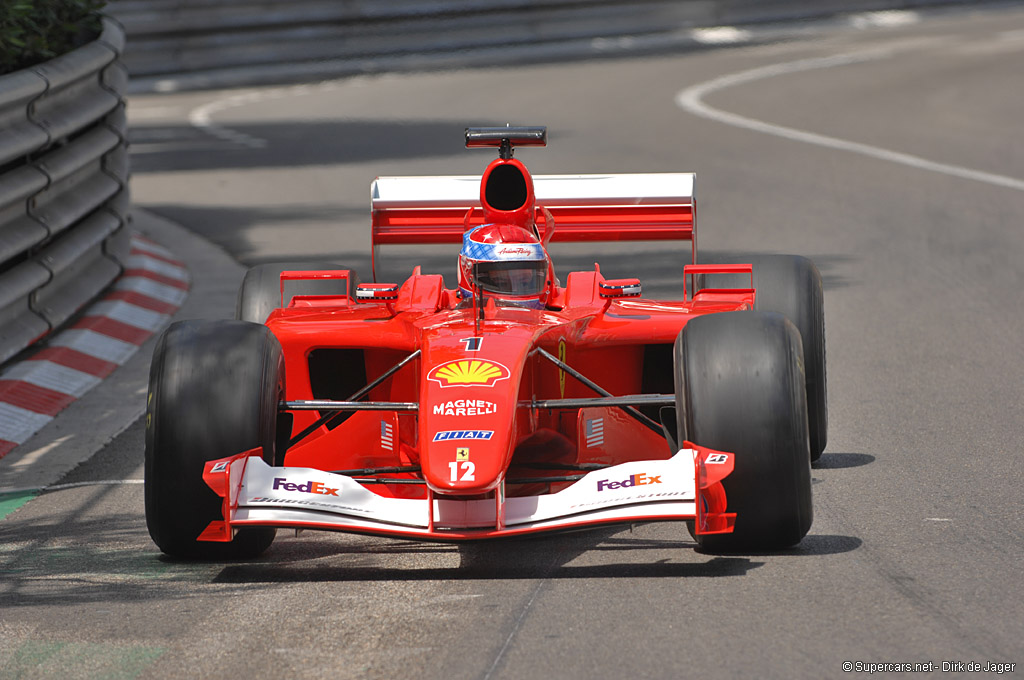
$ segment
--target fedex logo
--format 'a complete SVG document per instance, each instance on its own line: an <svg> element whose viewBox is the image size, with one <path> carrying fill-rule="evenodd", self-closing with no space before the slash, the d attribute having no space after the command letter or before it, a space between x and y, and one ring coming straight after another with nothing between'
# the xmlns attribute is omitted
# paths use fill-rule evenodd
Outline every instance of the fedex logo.
<svg viewBox="0 0 1024 680"><path fill-rule="evenodd" d="M436 433L433 438L434 442L454 440L476 439L483 440L490 440L494 433L493 431L473 430L459 430L455 431L440 431Z"/></svg>
<svg viewBox="0 0 1024 680"><path fill-rule="evenodd" d="M286 491L293 491L323 495L338 496L338 488L329 488L318 482L308 481L302 484L289 482L284 478L274 478L273 489L282 489Z"/></svg>
<svg viewBox="0 0 1024 680"><path fill-rule="evenodd" d="M653 475L649 476L643 473L628 476L627 480L617 481L601 480L597 482L597 491L600 492L607 489L611 490L623 488L628 488L636 486L655 484L661 484L660 475L656 476Z"/></svg>

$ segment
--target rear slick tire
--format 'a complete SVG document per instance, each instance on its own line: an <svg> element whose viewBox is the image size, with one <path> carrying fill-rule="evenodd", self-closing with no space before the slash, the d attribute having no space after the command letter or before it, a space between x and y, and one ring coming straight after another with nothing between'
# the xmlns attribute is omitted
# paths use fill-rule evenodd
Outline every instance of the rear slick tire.
<svg viewBox="0 0 1024 680"><path fill-rule="evenodd" d="M266 327L245 321L177 321L161 335L154 351L147 404L145 468L145 509L149 533L161 551L171 556L186 559L235 559L256 557L268 548L276 535L273 528L240 528L231 543L196 541L212 521L222 520L222 499L202 480L205 463L262 446L264 461L274 465L279 401L284 395L284 360L279 342Z"/></svg>
<svg viewBox="0 0 1024 680"><path fill-rule="evenodd" d="M730 552L783 549L796 544L807 534L812 522L810 463L806 398L801 339L796 327L781 314L761 312L729 312L695 318L688 323L678 337L674 348L678 431L694 444L735 454L734 471L723 480L729 511L737 514L733 533L696 536L700 548L707 552Z"/></svg>
<svg viewBox="0 0 1024 680"><path fill-rule="evenodd" d="M756 291L755 311L781 313L793 323L800 332L804 355L811 458L812 462L819 459L827 445L827 399L823 288L821 275L811 260L802 256L769 254L765 255L713 256L700 258L701 262L750 262L753 266L753 284ZM745 274L701 275L698 288L706 282L713 287L748 287L751 279Z"/></svg>

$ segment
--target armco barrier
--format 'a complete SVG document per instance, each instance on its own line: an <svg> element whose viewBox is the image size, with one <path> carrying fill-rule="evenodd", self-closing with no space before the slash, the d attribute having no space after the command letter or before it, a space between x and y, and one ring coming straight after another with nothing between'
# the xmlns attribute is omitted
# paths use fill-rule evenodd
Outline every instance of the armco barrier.
<svg viewBox="0 0 1024 680"><path fill-rule="evenodd" d="M837 14L965 3L970 0L374 0L370 2L341 2L329 0L110 0L107 10L125 25L131 43L124 59L133 77L133 87L139 90L223 86L288 79L286 65L304 65L322 74L378 70L383 61L405 59L413 69L424 55L444 55L463 65L500 62L513 46L563 49L568 44L586 45L595 40L626 40L639 36L658 36L698 27L829 17Z"/></svg>
<svg viewBox="0 0 1024 680"><path fill-rule="evenodd" d="M127 73L119 61L125 46L125 32L118 23L104 18L102 35L95 41L45 63L0 78L0 364L69 319L113 281L124 268L129 249L128 206L128 163L123 92L127 84Z"/></svg>

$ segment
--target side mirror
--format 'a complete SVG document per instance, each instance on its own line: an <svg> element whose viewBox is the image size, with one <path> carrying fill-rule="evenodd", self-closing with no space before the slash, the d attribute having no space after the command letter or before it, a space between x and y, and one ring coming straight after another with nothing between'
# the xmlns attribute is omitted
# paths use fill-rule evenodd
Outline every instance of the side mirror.
<svg viewBox="0 0 1024 680"><path fill-rule="evenodd" d="M599 282L599 294L601 298L608 299L615 299L631 297L640 297L642 288L639 279L618 279L616 280L606 280Z"/></svg>

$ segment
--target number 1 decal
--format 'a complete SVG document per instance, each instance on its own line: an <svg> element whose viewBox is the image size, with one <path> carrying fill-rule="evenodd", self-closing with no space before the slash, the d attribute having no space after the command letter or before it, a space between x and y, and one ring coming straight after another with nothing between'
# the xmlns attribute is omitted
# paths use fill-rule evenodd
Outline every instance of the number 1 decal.
<svg viewBox="0 0 1024 680"><path fill-rule="evenodd" d="M449 463L450 473L450 481L454 482L459 481L475 481L475 464L467 460L465 461L453 461ZM461 478L459 476L459 471L460 467L463 472Z"/></svg>
<svg viewBox="0 0 1024 680"><path fill-rule="evenodd" d="M469 337L471 338L466 338L460 341L466 343L466 351L473 351L471 352L479 351L482 345L483 337Z"/></svg>

